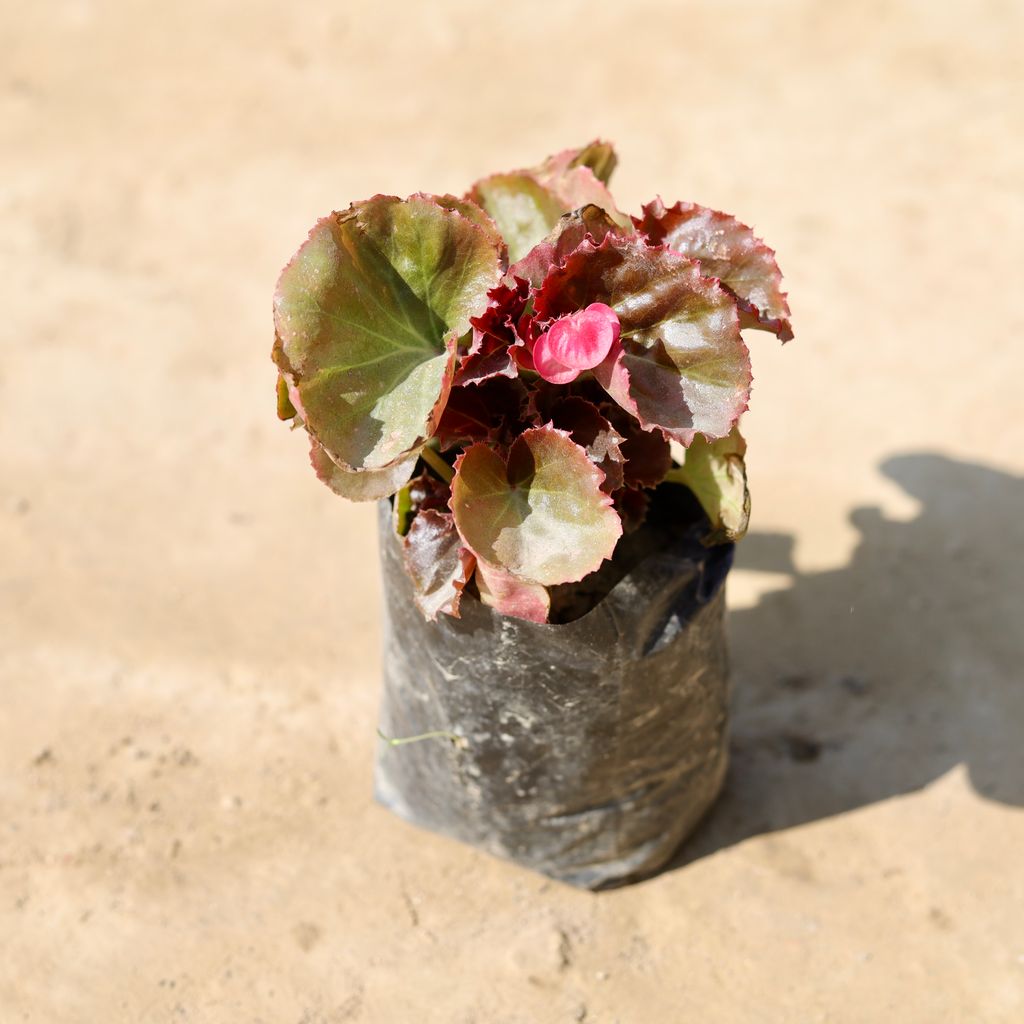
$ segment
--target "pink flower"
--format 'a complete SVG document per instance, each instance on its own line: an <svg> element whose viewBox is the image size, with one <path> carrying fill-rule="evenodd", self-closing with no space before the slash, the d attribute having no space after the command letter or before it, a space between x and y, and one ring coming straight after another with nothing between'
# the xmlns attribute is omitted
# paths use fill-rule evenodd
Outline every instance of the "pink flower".
<svg viewBox="0 0 1024 1024"><path fill-rule="evenodd" d="M593 303L582 310L559 319L536 341L533 351L533 360L537 371L544 380L557 384L566 384L577 378L582 371L593 368L603 361L619 337L620 325L615 311L603 303Z"/></svg>

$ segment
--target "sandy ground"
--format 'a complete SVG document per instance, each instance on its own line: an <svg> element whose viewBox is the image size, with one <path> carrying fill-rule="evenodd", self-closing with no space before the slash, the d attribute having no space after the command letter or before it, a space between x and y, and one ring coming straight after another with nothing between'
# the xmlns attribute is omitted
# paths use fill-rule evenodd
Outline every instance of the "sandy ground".
<svg viewBox="0 0 1024 1024"><path fill-rule="evenodd" d="M1020 244L1024 231L1024 100L1019 60L1024 8L1019 2L727 2L338 4L4 0L0 7L0 256L3 285L0 441L0 1022L335 1024L348 1021L471 1024L798 1022L1018 1022L1024 1019L1024 530ZM757 386L748 426L756 519L730 590L736 689L732 770L723 802L671 871L636 887L595 895L570 890L396 821L370 799L378 670L378 593L372 508L344 504L313 479L300 441L273 419L270 295L277 272L317 216L375 192L445 191L599 134L619 143L618 195L628 209L656 193L721 206L752 222L776 247L790 287L799 339L783 350L768 336L753 338Z"/></svg>

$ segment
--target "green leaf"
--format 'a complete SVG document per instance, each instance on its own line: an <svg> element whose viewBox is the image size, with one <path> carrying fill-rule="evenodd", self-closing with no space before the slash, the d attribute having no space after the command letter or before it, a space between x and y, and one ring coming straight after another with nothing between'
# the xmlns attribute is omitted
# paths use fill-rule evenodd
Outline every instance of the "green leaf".
<svg viewBox="0 0 1024 1024"><path fill-rule="evenodd" d="M352 470L338 465L315 439L311 438L310 460L318 478L337 494L350 500L359 501L369 501L387 497L404 486L411 476L418 459L419 448L387 467L377 470Z"/></svg>
<svg viewBox="0 0 1024 1024"><path fill-rule="evenodd" d="M609 144L597 141L580 150L568 150L549 158L537 167L494 175L477 182L469 197L490 214L508 245L510 260L518 262L554 229L563 214L592 204L600 208L622 229L632 229L631 219L618 210L605 183L615 164L614 152Z"/></svg>
<svg viewBox="0 0 1024 1024"><path fill-rule="evenodd" d="M297 415L297 411L290 400L287 381L279 374L277 380L277 412L278 418L285 421L293 419Z"/></svg>
<svg viewBox="0 0 1024 1024"><path fill-rule="evenodd" d="M684 465L669 474L669 480L687 485L698 500L710 520L711 531L707 541L714 544L739 541L747 531L750 513L750 499L745 470L746 443L735 426L727 437L711 442L699 437L687 448Z"/></svg>
<svg viewBox="0 0 1024 1024"><path fill-rule="evenodd" d="M712 438L725 436L747 406L751 379L749 355L741 337L735 298L714 281L703 277L697 262L665 249L650 246L641 238L606 236L599 246L586 241L547 275L535 301L537 320L555 319L599 301L613 307L621 325L620 345L594 371L595 378L624 409L636 417L645 429L657 428L687 446L698 432Z"/></svg>
<svg viewBox="0 0 1024 1024"><path fill-rule="evenodd" d="M444 208L458 213L465 217L482 231L499 254L503 265L507 265L507 248L496 224L490 215L476 203L468 199L456 197L451 195L435 196L429 196L419 193L418 198L432 199Z"/></svg>
<svg viewBox="0 0 1024 1024"><path fill-rule="evenodd" d="M419 511L415 517L403 542L403 557L406 569L413 584L414 601L427 620L434 621L441 612L459 618L459 607L463 590L473 572L476 559L464 546L455 526L451 514L429 509Z"/></svg>
<svg viewBox="0 0 1024 1024"><path fill-rule="evenodd" d="M483 444L472 444L457 461L451 504L459 534L477 558L526 582L547 585L580 580L611 555L622 529L608 496L600 489L604 474L589 459L586 452L564 432L547 426L524 431L511 446L507 463L496 451Z"/></svg>
<svg viewBox="0 0 1024 1024"><path fill-rule="evenodd" d="M518 261L539 241L549 233L566 210L562 201L538 181L534 174L527 170L494 175L477 182L472 193L472 198L486 209L497 225L508 246L511 261Z"/></svg>
<svg viewBox="0 0 1024 1024"><path fill-rule="evenodd" d="M395 492L392 507L392 524L397 535L403 537L408 533L413 512L413 506L411 492L411 480Z"/></svg>
<svg viewBox="0 0 1024 1024"><path fill-rule="evenodd" d="M308 431L343 471L381 470L404 458L433 433L452 379L457 341L469 328L469 318L485 307L487 291L497 283L501 267L495 237L461 213L423 195L404 200L380 196L321 220L280 277L275 298L275 361L290 385L289 393Z"/></svg>
<svg viewBox="0 0 1024 1024"><path fill-rule="evenodd" d="M587 166L603 184L608 185L610 177L619 162L612 144L598 139L577 150L567 150L548 159L543 166L556 168L562 165L568 167Z"/></svg>

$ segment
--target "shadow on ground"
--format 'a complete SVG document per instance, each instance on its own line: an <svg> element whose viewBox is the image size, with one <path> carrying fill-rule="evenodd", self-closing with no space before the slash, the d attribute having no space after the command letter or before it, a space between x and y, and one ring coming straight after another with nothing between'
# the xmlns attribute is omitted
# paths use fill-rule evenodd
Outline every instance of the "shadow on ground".
<svg viewBox="0 0 1024 1024"><path fill-rule="evenodd" d="M701 829L669 866L677 867L757 834L790 828L922 788L962 763L979 795L1008 804L1024 803L1024 479L933 454L912 454L887 459L880 469L922 504L918 516L909 522L886 519L877 508L855 509L850 518L862 536L848 566L834 571L801 575L792 564L792 538L754 534L742 543L738 565L792 575L791 588L765 596L756 607L734 613L729 621L735 680L731 767L724 794Z"/></svg>

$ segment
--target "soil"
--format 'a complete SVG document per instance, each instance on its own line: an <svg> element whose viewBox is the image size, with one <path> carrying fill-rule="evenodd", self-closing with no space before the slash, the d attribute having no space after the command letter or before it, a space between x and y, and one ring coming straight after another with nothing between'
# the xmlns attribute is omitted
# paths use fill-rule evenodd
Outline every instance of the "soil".
<svg viewBox="0 0 1024 1024"><path fill-rule="evenodd" d="M559 3L316 4L315 2L0 3L0 263L3 275L0 460L0 1021L40 1024L399 1024L508 1024L1014 1022L1024 1019L1024 630L1024 422L1020 416L1021 306L1013 281L1024 235L1021 4L1006 0ZM313 478L301 438L276 422L269 299L277 273L318 216L375 193L460 192L478 175L522 164L599 134L619 144L616 197L630 211L657 193L736 212L776 248L792 296L796 341L750 336L756 384L746 420L754 519L729 582L735 691L731 769L724 798L669 871L638 885L595 895L568 889L397 821L370 799L379 667L374 508L342 502Z"/></svg>

